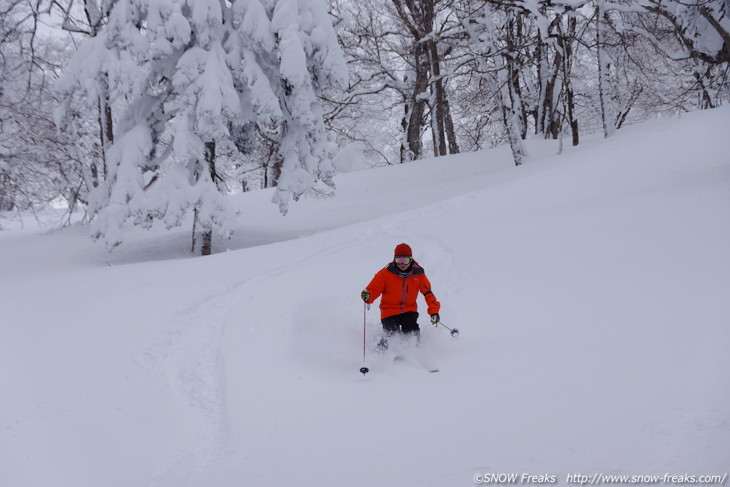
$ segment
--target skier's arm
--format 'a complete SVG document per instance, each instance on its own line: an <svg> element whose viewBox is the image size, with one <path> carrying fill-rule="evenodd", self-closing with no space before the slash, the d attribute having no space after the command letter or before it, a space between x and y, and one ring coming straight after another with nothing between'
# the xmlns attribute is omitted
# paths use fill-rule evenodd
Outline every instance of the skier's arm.
<svg viewBox="0 0 730 487"><path fill-rule="evenodd" d="M421 287L420 291L423 294L428 306L428 314L431 315L439 313L440 309L440 304L433 293L431 289L431 284L427 277L424 274L421 279Z"/></svg>
<svg viewBox="0 0 730 487"><path fill-rule="evenodd" d="M374 277L371 281L366 287L366 290L370 293L370 297L367 303L372 303L381 295L384 290L385 284L385 278L382 274L383 270L374 275Z"/></svg>

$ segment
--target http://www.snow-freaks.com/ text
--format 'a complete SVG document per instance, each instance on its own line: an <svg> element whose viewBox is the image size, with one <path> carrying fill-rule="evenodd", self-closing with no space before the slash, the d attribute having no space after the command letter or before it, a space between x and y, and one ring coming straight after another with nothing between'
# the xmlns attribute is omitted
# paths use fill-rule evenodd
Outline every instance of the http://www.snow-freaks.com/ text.
<svg viewBox="0 0 730 487"><path fill-rule="evenodd" d="M679 475L667 473L652 475L613 474L597 473L588 474L574 473L562 475L549 474L511 473L476 473L473 478L475 484L481 485L485 484L506 485L532 485L565 483L569 485L583 486L588 485L594 486L607 485L680 485L725 486L728 478L728 474L703 475L699 474L685 474Z"/></svg>

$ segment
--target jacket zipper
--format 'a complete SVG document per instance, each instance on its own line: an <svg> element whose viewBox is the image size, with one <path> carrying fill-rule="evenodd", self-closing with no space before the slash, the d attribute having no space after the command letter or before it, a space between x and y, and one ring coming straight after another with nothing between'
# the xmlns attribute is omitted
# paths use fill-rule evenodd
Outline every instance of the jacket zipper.
<svg viewBox="0 0 730 487"><path fill-rule="evenodd" d="M404 303L407 297L407 292L406 277L404 277L403 280L402 290L402 294L400 306L401 313L405 312L404 311Z"/></svg>

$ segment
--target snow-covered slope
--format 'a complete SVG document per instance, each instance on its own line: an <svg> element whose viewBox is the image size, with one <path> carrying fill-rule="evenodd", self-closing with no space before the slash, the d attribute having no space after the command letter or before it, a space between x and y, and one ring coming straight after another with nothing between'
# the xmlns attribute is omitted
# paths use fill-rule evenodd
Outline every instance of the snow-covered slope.
<svg viewBox="0 0 730 487"><path fill-rule="evenodd" d="M504 149L340 175L336 199L300 201L282 218L265 190L235 197L242 225L234 240L217 243L231 250L206 258L188 258L189 232L136 232L111 256L84 237L86 229L77 227L46 234L21 230L0 233L0 384L0 487L249 486L473 486L475 474L546 474L565 485L569 474L724 475L730 467L730 358L730 162L726 141L730 110L724 108L624 129L609 140L592 140L557 157L552 146L534 142L531 162L514 169ZM421 318L422 346L397 363L372 351L379 325L377 307L366 312L369 375L360 375L364 308L358 294L400 242L408 242L433 283L445 323L462 331L458 340Z"/></svg>

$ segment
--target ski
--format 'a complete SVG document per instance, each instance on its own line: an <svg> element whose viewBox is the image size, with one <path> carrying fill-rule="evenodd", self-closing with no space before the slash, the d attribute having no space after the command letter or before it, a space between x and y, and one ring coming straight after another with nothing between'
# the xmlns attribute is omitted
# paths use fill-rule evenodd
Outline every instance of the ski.
<svg viewBox="0 0 730 487"><path fill-rule="evenodd" d="M440 369L431 365L424 363L420 358L401 355L395 355L393 358L393 363L400 362L407 363L416 367L421 368L430 373L436 373L440 372Z"/></svg>

